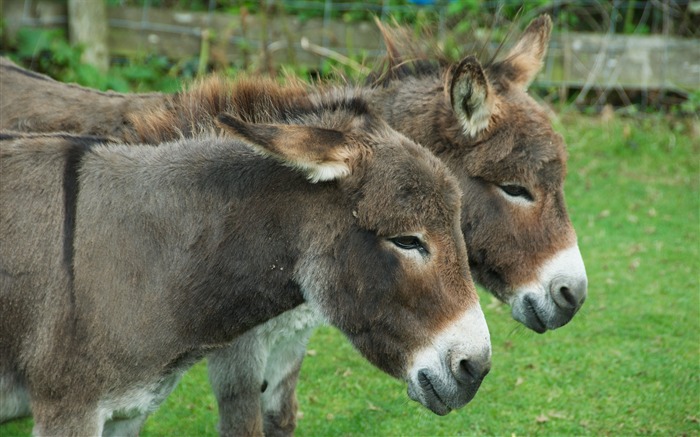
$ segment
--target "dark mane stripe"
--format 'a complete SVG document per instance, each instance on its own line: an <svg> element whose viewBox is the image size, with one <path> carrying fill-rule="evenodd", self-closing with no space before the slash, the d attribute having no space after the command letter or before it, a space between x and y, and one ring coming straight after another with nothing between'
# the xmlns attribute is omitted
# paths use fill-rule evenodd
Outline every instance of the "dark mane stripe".
<svg viewBox="0 0 700 437"><path fill-rule="evenodd" d="M26 76L33 79L45 81L54 81L50 77L28 70L24 69L8 63L2 62L0 65L1 68L9 70L13 72L19 73L21 75Z"/></svg>
<svg viewBox="0 0 700 437"><path fill-rule="evenodd" d="M306 106L285 108L282 114L283 121L288 122L292 121L296 117L312 114L320 114L326 112L331 112L344 111L353 116L362 116L370 114L370 109L367 101L359 96L348 96L344 97L324 99L319 105L312 105Z"/></svg>
<svg viewBox="0 0 700 437"><path fill-rule="evenodd" d="M76 227L77 205L80 187L79 182L79 172L84 155L94 146L99 138L90 136L82 137L66 135L57 135L64 138L70 142L70 147L66 153L66 159L63 176L64 208L63 247L63 264L68 273L68 276L72 286L74 279L75 231Z"/></svg>
<svg viewBox="0 0 700 437"><path fill-rule="evenodd" d="M23 136L24 135L12 132L0 132L0 141L4 141L13 140Z"/></svg>

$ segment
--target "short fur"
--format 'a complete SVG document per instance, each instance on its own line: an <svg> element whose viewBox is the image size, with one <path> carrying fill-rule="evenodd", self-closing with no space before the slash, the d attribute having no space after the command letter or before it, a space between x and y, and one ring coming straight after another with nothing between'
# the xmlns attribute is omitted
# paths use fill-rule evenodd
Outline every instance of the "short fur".
<svg viewBox="0 0 700 437"><path fill-rule="evenodd" d="M461 227L470 251L470 267L475 279L505 303L513 303L526 285L538 280L538 272L542 265L563 249L575 244L576 236L565 208L563 185L566 169L566 152L562 138L553 130L545 111L526 92L526 86L532 81L542 62L551 30L551 20L545 16L532 21L513 49L502 59L482 65L471 55L453 64L439 53L420 50L407 32L382 26L388 53L384 63L369 76L364 95L371 106L377 109L393 127L433 151L456 174L464 195ZM124 114L118 99L95 94L89 100L95 109L71 112L71 116L87 126L89 118L97 117L109 126L110 119L121 120L126 117L131 130L123 139L136 138L154 142L213 128L212 114L225 110L246 118L284 107L284 95L274 102L245 98L235 99L230 80L214 76L175 96L152 95L162 100L155 108ZM4 89L17 89L19 93L5 94L1 102L0 127L21 128L23 123L45 130L61 129L53 121L55 112L65 112L63 105L52 96L61 95L66 85L48 80L41 84L23 75L3 70L0 80ZM555 309L546 320L537 303L528 302L528 311L517 318L537 332L556 328L568 322L579 309L586 295L584 275L583 284L571 297L575 305L551 305ZM210 373L221 411L242 411L253 400L216 387L227 387L225 374L231 367L227 354L217 352L209 355ZM523 207L504 197L502 186L516 185L526 188L533 200ZM296 366L267 360L274 350L260 350L260 359L272 374L275 367ZM223 417L220 426L223 434L234 433L231 423L246 422L240 417ZM250 367L250 386L262 384L264 379ZM303 318L294 329L305 332L314 322ZM286 423L294 418L294 411L288 411ZM297 354L297 360L303 359L303 347ZM301 345L308 336L303 334L298 341ZM171 132L166 126L182 126ZM114 133L122 125L114 124ZM237 90L240 96L251 95ZM24 105L26 100L37 104ZM235 401L240 407L230 407Z"/></svg>
<svg viewBox="0 0 700 437"><path fill-rule="evenodd" d="M478 282L506 302L520 285L532 281L541 262L575 241L575 234L565 210L562 187L566 170L566 153L561 136L555 133L545 111L525 92L542 62L551 29L551 20L544 16L532 22L517 44L503 60L489 64L483 71L488 83L479 82L486 91L479 117L489 116L481 129L466 126L455 109L461 105L451 101L450 90L455 88L452 76L462 70L444 60L434 63L399 32L383 29L389 52L383 67L370 75L371 86L364 94L369 104L378 109L391 126L436 153L458 176L466 196L463 229L472 253L472 270ZM4 95L0 105L0 128L35 132L66 131L83 134L110 135L129 142L157 143L215 130L214 116L222 112L235 113L244 120L256 122L260 114L277 114L291 121L302 108L291 108L288 94L282 94L269 101L250 97L258 91L253 83L251 89L219 76L212 76L195 84L190 90L174 95L100 93L80 87L62 84L35 73L25 71L2 59L0 79ZM537 200L535 207L529 214L511 214L507 208L490 206L504 203L494 192L500 184L517 182L528 187ZM551 216L552 223L539 219L544 212ZM291 88L303 88L300 83Z"/></svg>
<svg viewBox="0 0 700 437"><path fill-rule="evenodd" d="M5 382L12 375L31 397L37 435L91 435L138 430L145 416L161 402L186 368L212 350L220 349L251 328L307 302L311 310L339 328L370 361L394 377L407 378L416 353L478 303L459 226L460 194L455 180L434 156L397 133L367 111L360 94L346 91L310 97L293 91L289 106L295 126L287 125L286 113L261 115L256 124L221 116L220 127L245 141L209 135L153 146L111 144L98 139L60 134L3 134L0 144L0 208L0 374ZM303 146L293 143L292 155L287 155L288 129L301 130L308 125L310 167L326 161L324 149L343 148L351 172L317 185L304 180L306 171L284 167ZM484 323L477 338L464 338L482 345L477 384L457 373L446 380L432 380L430 390L446 391L425 405L441 414L470 400L488 366L490 347L483 337ZM431 254L420 257L392 243L392 237L420 231ZM289 89L246 83L259 88L256 95L274 100ZM283 429L293 430L294 420L271 413L267 418ZM472 357L450 357L464 349L456 343L443 359L459 363ZM280 379L277 389L294 386L293 376ZM283 399L280 408L296 408L293 399Z"/></svg>

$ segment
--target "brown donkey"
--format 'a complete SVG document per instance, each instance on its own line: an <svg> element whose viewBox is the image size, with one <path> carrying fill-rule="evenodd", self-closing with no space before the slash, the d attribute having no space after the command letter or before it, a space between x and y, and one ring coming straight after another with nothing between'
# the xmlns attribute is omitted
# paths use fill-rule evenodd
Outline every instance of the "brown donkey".
<svg viewBox="0 0 700 437"><path fill-rule="evenodd" d="M457 182L438 159L373 116L359 91L337 90L311 96L296 88L277 89L271 84L238 83L257 98L256 122L226 115L218 117L221 128L244 141L206 134L157 146L110 144L98 138L55 134L0 133L0 388L4 391L3 410L30 398L38 435L136 435L143 419L166 397L183 371L206 354L227 345L242 333L305 302L312 313L338 327L367 359L390 375L407 380L409 396L440 415L471 401L490 366L489 334L469 272L467 254L460 228L460 193Z"/></svg>
<svg viewBox="0 0 700 437"><path fill-rule="evenodd" d="M513 317L538 333L561 326L570 320L585 300L587 288L585 271L564 202L563 185L566 168L566 153L562 137L555 133L545 112L527 93L527 87L541 67L551 32L551 20L547 15L532 21L515 46L502 60L483 66L470 55L457 64L430 61L430 56L416 52L406 35L383 28L388 54L382 69L371 75L367 99L393 127L437 154L456 174L469 202L463 202L462 227L471 253L470 262L475 279L503 301L511 304ZM214 127L212 115L222 111L239 111L240 98L232 94L230 81L213 76L190 91L173 95L104 93L77 86L63 84L41 75L22 69L0 57L0 128L33 132L65 131L84 134L107 135L129 142L157 142L189 135ZM164 117L164 122L151 128L153 117Z"/></svg>
<svg viewBox="0 0 700 437"><path fill-rule="evenodd" d="M571 319L585 300L587 284L584 266L576 244L576 236L566 212L563 195L566 155L562 138L554 132L545 112L525 91L540 68L551 30L551 20L545 16L532 21L514 48L501 61L482 66L471 56L459 63L431 62L429 55L416 52L401 34L384 28L389 53L384 67L373 74L365 91L370 104L378 109L392 126L433 150L455 173L467 199L462 204L462 230L470 251L470 267L475 279L503 301L511 304L513 317L538 332L559 327ZM0 104L0 127L44 131L67 129L77 132L114 135L126 140L155 142L212 128L211 115L221 111L246 111L226 80L211 78L190 91L172 96L157 94L127 95L97 92L80 87L62 84L4 62L0 67L0 83L5 91ZM233 433L249 418L260 414L248 399L260 396L261 385L266 434L293 430L295 403L293 391L309 333L314 322L301 317L302 307L245 335L236 346L209 355L210 376L219 401L222 434ZM178 128L160 128L159 118ZM264 377L255 374L268 363Z"/></svg>
<svg viewBox="0 0 700 437"><path fill-rule="evenodd" d="M541 16L530 23L517 43L503 59L483 66L471 55L457 64L428 61L400 31L383 30L389 53L382 67L369 78L373 86L371 102L393 127L432 151L456 173L464 194L462 227L470 254L470 267L475 280L503 301L511 305L514 318L537 332L558 328L571 320L586 299L587 279L575 232L566 211L563 188L566 171L566 153L563 139L553 129L545 111L527 93L527 88L541 68L553 24L548 16Z"/></svg>

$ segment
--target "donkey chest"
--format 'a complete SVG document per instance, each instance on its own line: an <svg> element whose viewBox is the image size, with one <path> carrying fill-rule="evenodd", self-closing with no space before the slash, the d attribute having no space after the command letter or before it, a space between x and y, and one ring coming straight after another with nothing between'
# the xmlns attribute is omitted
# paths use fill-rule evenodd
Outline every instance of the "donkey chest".
<svg viewBox="0 0 700 437"><path fill-rule="evenodd" d="M323 323L322 317L309 305L304 303L271 319L255 328L257 332L256 333L262 341L269 346L272 346L280 340L301 331L317 327Z"/></svg>
<svg viewBox="0 0 700 437"><path fill-rule="evenodd" d="M173 372L166 377L142 384L138 387L135 387L118 394L111 394L106 396L100 401L98 409L98 414L104 422L111 420L126 420L135 418L155 411L176 386L185 370Z"/></svg>

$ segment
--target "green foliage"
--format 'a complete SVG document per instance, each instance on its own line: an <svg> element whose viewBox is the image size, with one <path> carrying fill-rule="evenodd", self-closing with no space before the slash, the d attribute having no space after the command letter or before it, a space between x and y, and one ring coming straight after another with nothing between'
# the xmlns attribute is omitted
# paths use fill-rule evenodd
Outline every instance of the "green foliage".
<svg viewBox="0 0 700 437"><path fill-rule="evenodd" d="M443 7L456 26L463 22L477 23L484 28L499 22L512 22L523 16L528 20L541 13L547 12L556 17L557 25L572 31L592 32L604 32L609 30L611 21L615 32L626 34L639 34L677 32L686 36L698 35L696 26L680 23L692 20L696 2L691 2L687 5L682 2L658 3L634 0L614 2L531 0L435 0L428 2L401 0L365 0L354 2L343 0L331 1L330 18L351 22L366 21L381 14L390 14L400 22L416 26L428 15L436 22ZM300 20L326 17L326 0L217 0L210 5L210 0L107 0L109 7L125 6L150 7L197 11L213 10L239 14L245 11L253 14L264 13L272 15L283 13L292 14ZM672 18L670 30L664 23L668 13Z"/></svg>
<svg viewBox="0 0 700 437"><path fill-rule="evenodd" d="M548 13L554 17L556 26L574 32L607 32L611 29L620 34L677 33L684 36L698 36L694 33L688 34L684 20L691 20L682 3L673 3L668 6L642 1L631 0L620 2L584 2L580 1L568 2L545 0L520 1L512 0L499 1L481 0L464 0L449 2L447 11L454 23L469 21L480 26L485 26L529 20L542 13Z"/></svg>
<svg viewBox="0 0 700 437"><path fill-rule="evenodd" d="M116 7L125 5L142 7L147 5L152 7L176 9L194 11L204 11L208 10L209 4L209 0L106 0L109 7ZM220 7L234 6L238 4L255 5L260 2L253 0L217 0L216 4Z"/></svg>
<svg viewBox="0 0 700 437"><path fill-rule="evenodd" d="M697 116L700 112L700 90L694 90L688 94L687 100L680 104L679 108L681 112L689 114L694 114Z"/></svg>
<svg viewBox="0 0 700 437"><path fill-rule="evenodd" d="M18 31L16 52L13 57L27 67L48 75L63 82L74 83L102 90L113 90L121 92L136 91L160 91L173 92L181 88L181 78L192 78L196 71L196 59L193 69L192 62L185 62L174 66L166 56L145 56L141 58L114 63L107 74L100 73L95 67L81 62L82 48L69 45L64 30L54 29L49 30L29 28L23 28Z"/></svg>
<svg viewBox="0 0 700 437"><path fill-rule="evenodd" d="M34 69L67 82L76 82L88 86L100 88L103 84L99 73L93 66L82 64L80 60L82 49L70 47L66 39L65 32L59 29L45 30L29 28L23 28L17 34L17 55L22 59L31 59Z"/></svg>
<svg viewBox="0 0 700 437"><path fill-rule="evenodd" d="M172 64L170 60L164 56L147 56L140 60L131 60L122 65L116 65L110 69L110 73L124 81L128 85L131 90L141 92L154 91L175 92L181 88L182 78L190 78L194 76L196 69L196 59L178 66Z"/></svg>
<svg viewBox="0 0 700 437"><path fill-rule="evenodd" d="M700 279L697 274L700 260L700 170L698 134L684 120L655 116L628 118L613 117L606 121L573 113L560 114L555 127L568 142L569 164L566 191L570 215L575 226L588 273L590 297L569 325L542 335L527 330L510 318L510 309L482 291L481 300L490 328L493 347L493 367L474 400L466 408L439 418L407 398L405 385L379 372L363 360L336 329L320 328L311 339L298 387L300 415L296 436L428 435L700 435ZM216 408L203 363L186 374L178 388L146 423L142 436L185 435L216 436ZM30 419L0 425L0 435L29 435L32 425Z"/></svg>

